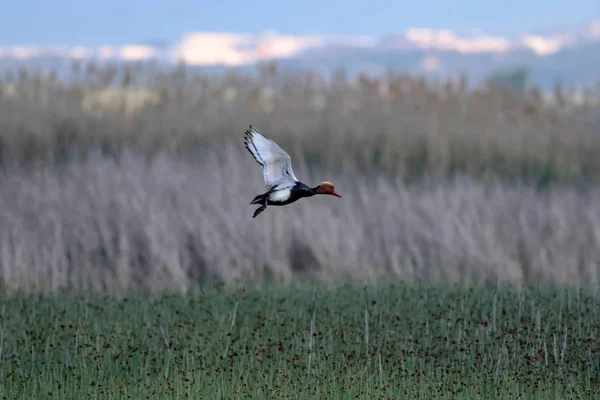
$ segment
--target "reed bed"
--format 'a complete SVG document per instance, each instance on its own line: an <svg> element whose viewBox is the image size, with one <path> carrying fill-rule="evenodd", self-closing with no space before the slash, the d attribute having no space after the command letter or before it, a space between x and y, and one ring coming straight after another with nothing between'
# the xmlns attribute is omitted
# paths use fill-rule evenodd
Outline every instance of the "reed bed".
<svg viewBox="0 0 600 400"><path fill-rule="evenodd" d="M127 148L141 149L149 154L166 150L181 153L193 153L228 139L237 139L248 124L255 124L292 152L315 167L342 170L351 164L363 170L411 179L433 176L469 175L481 180L491 175L542 185L556 181L567 182L595 180L600 174L600 164L596 155L600 145L600 91L592 87L576 93L569 88L557 87L554 93L543 93L535 87L519 93L491 85L470 86L467 77L434 82L394 72L377 79L362 75L354 81L341 72L325 77L309 71L290 75L274 66L266 66L253 75L232 72L223 76L211 76L183 68L171 72L144 64L126 69L104 68L91 64L76 66L69 82L58 79L56 74L44 75L27 70L6 72L0 90L0 164L29 163L39 160L61 163L80 158L99 147L109 155Z"/></svg>
<svg viewBox="0 0 600 400"><path fill-rule="evenodd" d="M430 84L426 81L392 72L378 80L364 76L353 82L340 74L327 78L311 73L288 75L270 66L254 77L231 73L223 77L211 77L183 69L170 73L147 67L119 71L88 66L75 71L71 82L26 71L5 73L0 96L0 281L11 290L39 289L52 292L65 288L115 294L132 290L152 292L170 289L184 292L197 283L210 280L229 283L274 279L285 284L303 277L331 281L392 277L399 279L460 282L501 281L524 286L550 282L572 285L597 284L600 259L600 189L593 183L600 170L597 96L590 88L579 101L559 86L550 100L534 88L521 95L495 86L471 88L466 79ZM334 182L343 199L317 197L282 208L270 207L254 221L249 201L264 190L260 168L243 147L243 132L252 123L291 153L296 174L310 186L327 179Z"/></svg>
<svg viewBox="0 0 600 400"><path fill-rule="evenodd" d="M311 172L302 161L295 164L295 173L311 186L326 178L334 182L343 199L316 196L285 207L270 207L254 220L249 200L264 190L261 170L240 143L229 143L220 150L204 154L193 160L177 160L166 152L150 159L127 152L114 161L100 155L60 168L37 167L7 171L0 186L0 279L10 290L33 288L54 292L64 288L106 293L175 290L183 293L196 284L211 281L234 284L269 279L285 284L304 278L328 281L362 281L366 278L462 282L500 281L518 285L534 285L549 282L571 285L597 285L600 260L600 187L579 190L559 185L541 191L530 186L495 182L481 183L467 177L440 180L433 178L410 184L383 177L365 177L357 170Z"/></svg>

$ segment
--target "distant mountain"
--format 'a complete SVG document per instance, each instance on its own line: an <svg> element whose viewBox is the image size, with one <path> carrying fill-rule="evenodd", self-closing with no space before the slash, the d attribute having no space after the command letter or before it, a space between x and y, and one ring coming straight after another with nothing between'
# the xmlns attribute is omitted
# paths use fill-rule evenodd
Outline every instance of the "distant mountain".
<svg viewBox="0 0 600 400"><path fill-rule="evenodd" d="M486 78L494 71L521 68L527 69L532 81L544 88L551 89L558 81L570 85L592 85L600 82L600 21L575 30L524 35L516 40L501 38L475 36L470 38L459 37L448 31L436 32L429 30L414 30L401 35L391 35L382 39L372 46L328 45L306 49L293 56L275 60L284 67L295 70L308 67L328 73L342 66L351 75L361 72L376 74L382 73L388 68L431 77L440 76L457 76L462 73L467 73L472 81L476 82Z"/></svg>
<svg viewBox="0 0 600 400"><path fill-rule="evenodd" d="M600 82L600 41L596 41L562 49L550 55L541 56L529 49L517 49L501 53L482 52L467 54L449 50L393 49L371 48L367 49L357 48L348 49L330 48L306 51L290 58L275 60L284 68L294 70L311 68L328 74L342 66L348 74L353 75L364 72L375 75L384 73L388 68L430 77L457 76L463 72L469 75L470 81L477 82L483 80L496 70L506 70L523 67L528 70L532 81L544 88L551 89L558 81L570 85L592 85Z"/></svg>
<svg viewBox="0 0 600 400"><path fill-rule="evenodd" d="M93 60L99 63L118 63L153 59L158 65L171 66L182 60L191 67L217 74L231 68L247 71L255 70L259 63L275 61L285 70L298 70L309 68L328 74L341 67L351 76L363 71L374 76L390 69L431 77L442 76L456 76L463 72L469 75L472 82L481 81L494 71L525 67L534 82L549 90L558 80L566 84L588 85L600 82L600 20L586 26L526 34L513 38L481 35L461 36L449 31L418 28L380 38L360 37L283 36L270 32L260 35L217 33L190 33L174 44L153 41L145 44L115 47L105 46L95 49L82 47L72 48L47 48L28 46L0 48L0 70L24 65L40 71L56 70L63 76L70 75L72 59Z"/></svg>

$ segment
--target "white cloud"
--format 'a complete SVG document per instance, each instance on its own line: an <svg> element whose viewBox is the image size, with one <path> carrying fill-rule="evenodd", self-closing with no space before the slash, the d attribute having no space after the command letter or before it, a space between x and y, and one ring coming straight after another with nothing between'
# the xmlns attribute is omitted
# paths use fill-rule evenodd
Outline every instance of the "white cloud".
<svg viewBox="0 0 600 400"><path fill-rule="evenodd" d="M125 45L120 48L119 53L121 59L131 61L137 60L141 60L155 58L157 55L157 50L151 46L135 45Z"/></svg>
<svg viewBox="0 0 600 400"><path fill-rule="evenodd" d="M600 21L594 21L590 26L588 31L590 35L594 38L600 38Z"/></svg>
<svg viewBox="0 0 600 400"><path fill-rule="evenodd" d="M32 46L18 46L7 50L7 54L17 59L23 60L34 57L39 56L41 53L40 49Z"/></svg>
<svg viewBox="0 0 600 400"><path fill-rule="evenodd" d="M112 58L116 55L116 51L112 46L104 45L106 46L102 46L99 48L97 53L100 58L107 59Z"/></svg>
<svg viewBox="0 0 600 400"><path fill-rule="evenodd" d="M552 54L558 51L563 47L564 43L563 39L556 37L548 37L528 35L522 38L522 43L528 48L532 50L539 55L547 55Z"/></svg>
<svg viewBox="0 0 600 400"><path fill-rule="evenodd" d="M56 56L75 59L83 59L92 57L94 55L104 59L109 58L118 57L123 60L139 60L151 58L157 56L157 50L151 46L135 45L127 45L123 46L118 49L110 46L103 46L96 49L80 46L69 47L67 46L30 46L16 46L0 48L0 56L16 58L20 60L24 60L42 56Z"/></svg>
<svg viewBox="0 0 600 400"><path fill-rule="evenodd" d="M173 61L182 61L188 64L199 65L215 64L240 65L250 62L252 59L252 52L242 49L242 47L251 43L251 38L247 35L243 35L220 33L193 33L184 37L176 47L173 53Z"/></svg>
<svg viewBox="0 0 600 400"><path fill-rule="evenodd" d="M261 59L280 58L289 57L309 47L318 46L324 43L323 39L317 36L300 37L286 36L281 36L275 33L260 36L245 34L211 33L202 32L197 32L185 36L176 47L172 55L173 61L182 60L188 64L199 65L222 64L233 66L247 64Z"/></svg>
<svg viewBox="0 0 600 400"><path fill-rule="evenodd" d="M10 57L22 60L43 56L57 56L78 59L89 57L91 53L90 49L82 46L70 47L59 46L53 47L33 46L15 46L3 48L0 49L0 56Z"/></svg>
<svg viewBox="0 0 600 400"><path fill-rule="evenodd" d="M89 57L91 53L90 49L83 47L79 46L71 49L68 49L67 52L71 58L81 59Z"/></svg>
<svg viewBox="0 0 600 400"><path fill-rule="evenodd" d="M406 32L406 39L420 48L447 50L454 50L463 53L494 52L505 52L511 49L511 43L506 39L501 37L481 36L470 38L457 36L454 32L447 30L436 30L425 28L413 28Z"/></svg>
<svg viewBox="0 0 600 400"><path fill-rule="evenodd" d="M324 40L320 37L316 36L303 37L281 36L276 34L263 37L258 40L257 50L259 59L280 58L290 57L307 48L312 47L316 47L324 44Z"/></svg>

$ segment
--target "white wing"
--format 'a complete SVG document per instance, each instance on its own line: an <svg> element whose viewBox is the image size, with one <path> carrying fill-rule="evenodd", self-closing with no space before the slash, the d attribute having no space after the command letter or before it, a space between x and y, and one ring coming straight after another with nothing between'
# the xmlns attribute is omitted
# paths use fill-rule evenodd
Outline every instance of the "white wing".
<svg viewBox="0 0 600 400"><path fill-rule="evenodd" d="M290 156L273 141L264 137L260 131L250 125L249 129L245 131L245 145L255 159L263 168L264 181L268 189L278 186L279 188L292 187L298 180L293 172Z"/></svg>

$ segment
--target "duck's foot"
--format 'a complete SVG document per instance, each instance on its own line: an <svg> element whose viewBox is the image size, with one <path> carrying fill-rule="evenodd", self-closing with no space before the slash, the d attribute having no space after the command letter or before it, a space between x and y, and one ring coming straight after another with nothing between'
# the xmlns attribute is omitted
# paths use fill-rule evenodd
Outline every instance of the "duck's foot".
<svg viewBox="0 0 600 400"><path fill-rule="evenodd" d="M266 205L262 205L262 206L255 210L254 215L253 213L253 218L255 218L267 208L267 206Z"/></svg>

